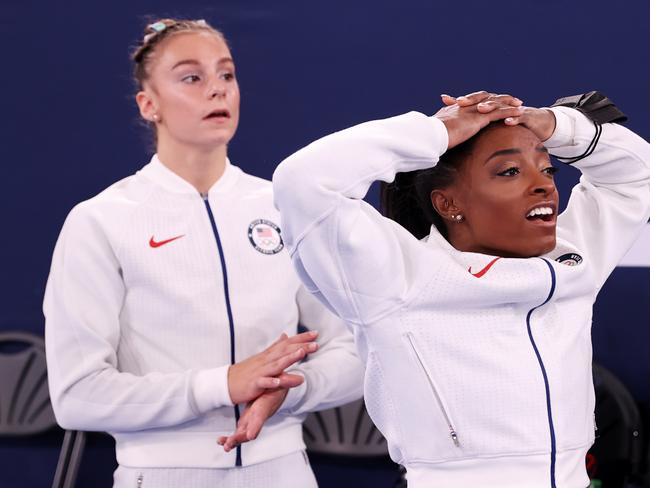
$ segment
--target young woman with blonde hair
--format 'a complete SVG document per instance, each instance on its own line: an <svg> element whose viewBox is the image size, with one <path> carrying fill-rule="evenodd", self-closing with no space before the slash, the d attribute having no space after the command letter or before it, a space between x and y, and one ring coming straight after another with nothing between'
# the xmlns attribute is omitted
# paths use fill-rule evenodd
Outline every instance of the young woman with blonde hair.
<svg viewBox="0 0 650 488"><path fill-rule="evenodd" d="M155 130L156 152L148 165L71 210L56 245L44 303L50 392L57 420L64 428L108 431L115 437L118 465L114 478L115 487L315 487L316 482L303 449L301 422L306 412L347 402L360 397L362 369L350 335L341 322L305 291L293 271L283 242L269 182L247 174L229 162L226 149L238 125L240 96L233 58L222 34L203 21L163 19L150 24L133 56L138 91L136 99L141 115ZM237 429L248 444L227 450L217 442ZM299 324L317 332L296 333Z"/></svg>

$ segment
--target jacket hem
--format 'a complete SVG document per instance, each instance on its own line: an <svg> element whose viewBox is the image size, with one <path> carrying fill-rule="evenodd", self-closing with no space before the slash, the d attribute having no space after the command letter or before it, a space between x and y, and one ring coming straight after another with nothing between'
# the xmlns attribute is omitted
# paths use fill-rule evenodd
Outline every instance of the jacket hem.
<svg viewBox="0 0 650 488"><path fill-rule="evenodd" d="M174 432L167 431L154 433L148 432L141 432L133 434L112 433L116 441L116 457L119 465L128 467L173 468L227 468L234 467L236 463L236 449L226 453L217 442L217 437L230 433L206 432ZM302 424L296 423L277 430L262 431L257 439L242 445L244 465L252 465L305 449L305 445L302 436Z"/></svg>
<svg viewBox="0 0 650 488"><path fill-rule="evenodd" d="M407 477L409 488L427 488L433 486L449 487L462 486L480 486L484 488L496 487L501 488L551 488L551 457L549 452L543 454L464 459L452 462L432 463L419 462L407 463ZM589 483L585 465L585 457L590 445L557 452L555 467L555 487L587 487Z"/></svg>

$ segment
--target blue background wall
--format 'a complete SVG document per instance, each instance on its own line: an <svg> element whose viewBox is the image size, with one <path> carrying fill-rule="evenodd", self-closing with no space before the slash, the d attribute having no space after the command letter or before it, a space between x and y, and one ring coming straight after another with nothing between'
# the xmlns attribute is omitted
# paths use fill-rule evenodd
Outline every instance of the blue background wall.
<svg viewBox="0 0 650 488"><path fill-rule="evenodd" d="M64 218L73 205L141 167L150 157L147 134L138 124L130 75L129 49L141 35L146 14L205 18L226 33L231 43L242 94L241 126L229 152L234 163L255 174L268 178L279 161L314 138L355 123L417 109L431 114L439 107L439 93L461 94L478 89L514 93L530 105L547 105L560 96L598 89L608 94L630 116L628 127L650 139L650 72L647 22L650 6L645 0L619 2L591 1L471 0L355 1L298 1L266 2L258 0L106 2L3 0L0 10L0 106L3 189L0 196L2 222L0 288L0 330L20 329L43 333L41 302L52 249ZM619 268L605 287L595 311L593 336L596 359L618 374L647 412L650 408L650 335L647 305L650 301L650 267ZM577 177L572 169L562 170L559 177L564 196ZM25 478L21 486L47 485Z"/></svg>

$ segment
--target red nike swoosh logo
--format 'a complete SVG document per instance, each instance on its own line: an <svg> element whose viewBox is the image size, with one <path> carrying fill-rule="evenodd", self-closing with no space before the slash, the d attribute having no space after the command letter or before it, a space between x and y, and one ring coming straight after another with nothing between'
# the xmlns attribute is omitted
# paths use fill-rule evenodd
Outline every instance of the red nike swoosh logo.
<svg viewBox="0 0 650 488"><path fill-rule="evenodd" d="M485 275L494 264L501 257L496 257L491 261L480 271L476 273L472 273L471 270L471 265L468 269L468 270L471 274L477 278L480 278Z"/></svg>
<svg viewBox="0 0 650 488"><path fill-rule="evenodd" d="M160 241L155 241L153 235L150 239L149 244L151 248L157 248L171 242L180 238L184 236L185 235L180 235L175 237L168 239Z"/></svg>

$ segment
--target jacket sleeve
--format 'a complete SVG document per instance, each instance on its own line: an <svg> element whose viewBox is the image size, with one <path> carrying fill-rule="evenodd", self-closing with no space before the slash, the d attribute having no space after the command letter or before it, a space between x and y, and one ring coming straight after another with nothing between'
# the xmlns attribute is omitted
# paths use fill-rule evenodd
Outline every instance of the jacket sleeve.
<svg viewBox="0 0 650 488"><path fill-rule="evenodd" d="M70 213L59 237L54 253L44 301L46 351L50 394L55 415L62 428L122 432L175 425L192 419L218 406L231 405L227 384L228 365L210 370L147 374L140 376L118 371L116 352L120 336L120 315L125 294L125 289L118 260L101 224L101 216L94 214L83 203Z"/></svg>
<svg viewBox="0 0 650 488"><path fill-rule="evenodd" d="M443 122L412 111L407 114L379 121L368 122L328 136L309 145L288 158L279 165L273 177L275 202L281 214L284 237L299 275L308 289L346 321L356 324L368 323L400 305L406 291L408 268L404 251L405 239L416 239L395 223L383 217L370 205L361 200L375 180L392 181L397 172L405 172L434 166L447 147L448 137Z"/></svg>
<svg viewBox="0 0 650 488"><path fill-rule="evenodd" d="M596 273L596 284L599 289L639 235L650 216L650 145L640 137L618 124L609 123L602 125L602 133L593 154L573 164L582 172L579 183L573 188L567 208L558 218L558 237L574 244L585 252ZM579 156L585 152L594 137L596 128L593 123L578 111L564 107L557 107L552 109L556 117L556 129L552 137L544 143L552 154L567 158Z"/></svg>
<svg viewBox="0 0 650 488"><path fill-rule="evenodd" d="M342 321L328 310L301 285L296 298L300 314L300 324L310 330L319 330L318 342L320 347L317 353L310 355L307 360L292 368L290 372L302 375L306 380L298 387L290 389L282 408L290 413L299 414L335 407L361 398L363 391L363 378L364 368L356 352L353 336Z"/></svg>

